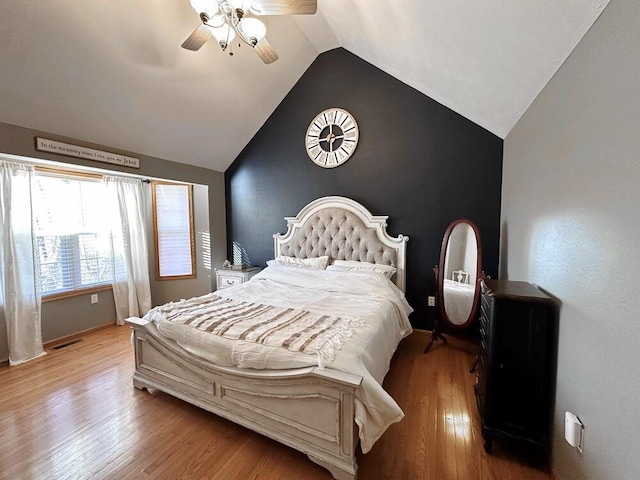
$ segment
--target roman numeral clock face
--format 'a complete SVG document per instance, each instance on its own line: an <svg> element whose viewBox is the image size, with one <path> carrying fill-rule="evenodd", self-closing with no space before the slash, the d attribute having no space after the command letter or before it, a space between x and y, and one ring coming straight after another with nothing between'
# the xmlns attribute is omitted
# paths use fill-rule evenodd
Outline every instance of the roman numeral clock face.
<svg viewBox="0 0 640 480"><path fill-rule="evenodd" d="M357 123L351 114L342 108L330 108L317 115L310 124L307 131L305 142L307 152L312 161L323 168L334 168L346 162L352 155L358 142L359 133Z"/></svg>

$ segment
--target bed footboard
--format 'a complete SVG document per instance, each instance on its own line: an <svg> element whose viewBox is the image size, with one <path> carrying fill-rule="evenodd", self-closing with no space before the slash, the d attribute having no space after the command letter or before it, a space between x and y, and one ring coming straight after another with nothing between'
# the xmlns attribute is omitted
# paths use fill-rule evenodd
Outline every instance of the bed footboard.
<svg viewBox="0 0 640 480"><path fill-rule="evenodd" d="M328 469L337 480L354 480L358 477L355 454L358 438L354 417L355 393L362 380L360 376L329 369L320 371L315 367L287 370L255 370L216 366L185 351L171 340L161 336L152 322L131 317L126 322L132 326L135 355L134 387L147 390L152 393L156 390L162 391L227 419L307 454L311 460Z"/></svg>

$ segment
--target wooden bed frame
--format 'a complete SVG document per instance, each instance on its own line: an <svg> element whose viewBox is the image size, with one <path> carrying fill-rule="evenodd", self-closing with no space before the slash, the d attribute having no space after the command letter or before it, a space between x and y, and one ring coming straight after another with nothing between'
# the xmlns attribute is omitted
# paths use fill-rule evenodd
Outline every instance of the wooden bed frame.
<svg viewBox="0 0 640 480"><path fill-rule="evenodd" d="M310 459L329 470L336 480L355 480L357 476L356 449L358 442L358 429L354 421L355 395L362 380L361 376L330 369L320 370L316 367L285 370L257 370L218 366L187 352L174 342L159 333L154 323L140 318L130 318L125 321L132 326L135 355L134 387L152 392L162 391L239 424L307 454ZM406 236L390 237L386 231L386 216L373 216L359 203L343 197L324 197L310 203L295 217L287 217L288 231L285 235L274 234L274 250L277 257L303 228L308 230L309 222L321 220L324 211L334 214L336 208L344 211L352 223L362 221L367 231L367 243L371 244L371 233L381 243L376 246L368 245L378 251L392 249L397 273L394 281L404 292L405 280L405 268ZM359 234L364 233L359 225ZM343 258L350 258L340 253Z"/></svg>

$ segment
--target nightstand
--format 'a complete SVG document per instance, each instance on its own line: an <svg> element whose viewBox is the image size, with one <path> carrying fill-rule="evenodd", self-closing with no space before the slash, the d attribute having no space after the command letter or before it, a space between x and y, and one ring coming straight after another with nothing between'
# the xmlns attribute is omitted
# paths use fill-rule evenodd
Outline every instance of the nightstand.
<svg viewBox="0 0 640 480"><path fill-rule="evenodd" d="M261 271L262 267L252 267L241 270L236 270L224 268L215 268L216 278L216 284L218 290L241 284L247 282L252 277Z"/></svg>

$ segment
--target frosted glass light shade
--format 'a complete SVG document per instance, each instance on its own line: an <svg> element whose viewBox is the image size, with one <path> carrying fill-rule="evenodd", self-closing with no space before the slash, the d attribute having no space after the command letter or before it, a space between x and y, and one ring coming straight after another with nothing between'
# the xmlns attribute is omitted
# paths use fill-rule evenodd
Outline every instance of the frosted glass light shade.
<svg viewBox="0 0 640 480"><path fill-rule="evenodd" d="M214 15L218 12L218 2L215 0L190 0L191 5L198 14L202 13L206 13L210 17Z"/></svg>
<svg viewBox="0 0 640 480"><path fill-rule="evenodd" d="M222 13L218 12L218 13L209 18L208 22L207 20L207 25L212 29L218 28L223 26L226 22L226 18Z"/></svg>
<svg viewBox="0 0 640 480"><path fill-rule="evenodd" d="M235 37L235 31L225 24L223 26L215 28L210 28L213 35L219 43L229 44Z"/></svg>
<svg viewBox="0 0 640 480"><path fill-rule="evenodd" d="M249 0L228 0L228 3L235 9L240 9L244 11L244 12L248 12L251 6L251 1Z"/></svg>
<svg viewBox="0 0 640 480"><path fill-rule="evenodd" d="M266 32L266 28L264 24L259 20L255 18L243 18L240 23L240 27L245 35L250 38L252 37L259 41L261 39L265 36Z"/></svg>

